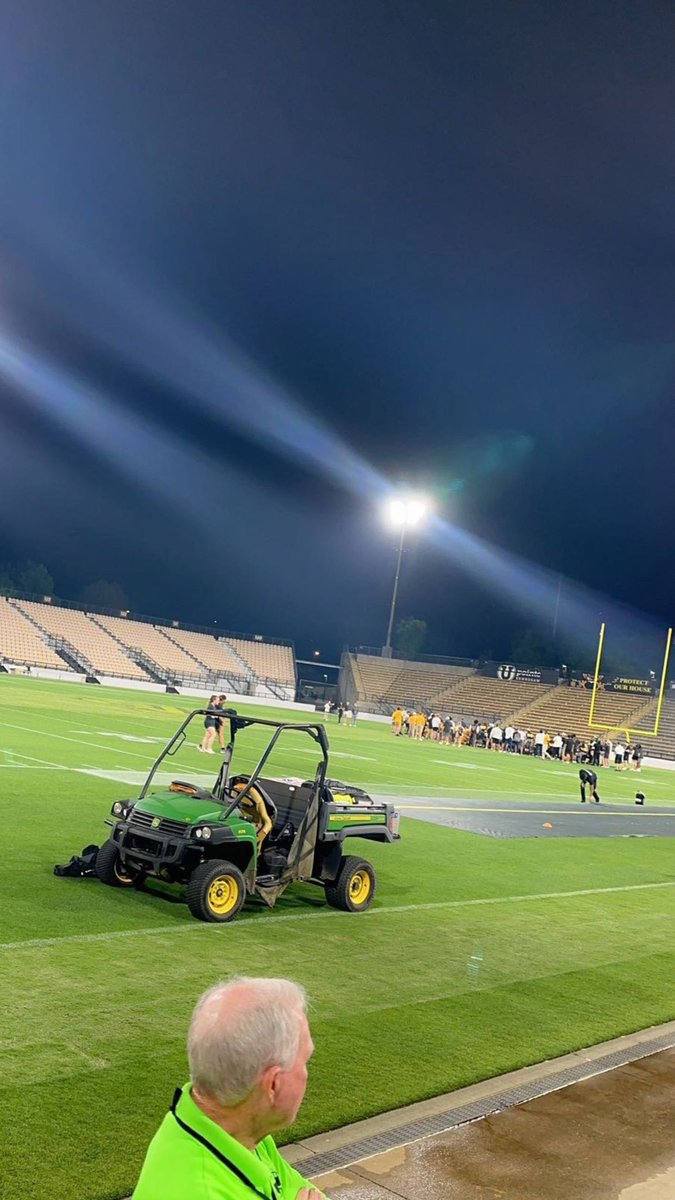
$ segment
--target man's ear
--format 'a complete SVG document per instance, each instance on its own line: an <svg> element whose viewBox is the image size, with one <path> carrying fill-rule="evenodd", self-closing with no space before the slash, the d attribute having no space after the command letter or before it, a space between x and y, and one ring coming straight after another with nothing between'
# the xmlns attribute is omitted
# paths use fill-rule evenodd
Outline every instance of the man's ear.
<svg viewBox="0 0 675 1200"><path fill-rule="evenodd" d="M274 1065L265 1069L260 1078L260 1085L265 1096L272 1105L277 1097L280 1082L281 1070L279 1066Z"/></svg>

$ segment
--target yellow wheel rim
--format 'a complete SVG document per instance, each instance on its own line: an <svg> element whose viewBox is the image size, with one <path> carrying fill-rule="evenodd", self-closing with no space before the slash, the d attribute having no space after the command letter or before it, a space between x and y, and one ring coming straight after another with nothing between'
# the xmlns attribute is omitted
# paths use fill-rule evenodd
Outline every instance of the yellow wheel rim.
<svg viewBox="0 0 675 1200"><path fill-rule="evenodd" d="M123 868L122 868L118 859L115 863L114 868L114 873L119 882L124 885L131 885L133 882L133 877L126 874Z"/></svg>
<svg viewBox="0 0 675 1200"><path fill-rule="evenodd" d="M220 916L225 915L233 910L239 898L239 888L235 879L228 875L220 875L213 880L208 889L207 900L209 907L214 913Z"/></svg>
<svg viewBox="0 0 675 1200"><path fill-rule="evenodd" d="M354 875L350 883L349 891L350 899L354 905L361 905L365 903L371 894L372 886L370 876L366 870L359 870Z"/></svg>

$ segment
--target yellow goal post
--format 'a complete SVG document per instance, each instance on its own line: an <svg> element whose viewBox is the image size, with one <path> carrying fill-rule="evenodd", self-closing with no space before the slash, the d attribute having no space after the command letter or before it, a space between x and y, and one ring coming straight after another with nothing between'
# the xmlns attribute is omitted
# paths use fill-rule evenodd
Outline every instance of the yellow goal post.
<svg viewBox="0 0 675 1200"><path fill-rule="evenodd" d="M666 642L659 690L658 692L654 726L652 729L628 728L619 724L609 725L594 722L594 718L604 644L606 628L606 624L602 622L600 631L591 699L588 724L589 729L611 731L623 731L629 743L636 734L642 737L654 737L658 735L665 691L670 657L673 631L672 627L667 630Z"/></svg>

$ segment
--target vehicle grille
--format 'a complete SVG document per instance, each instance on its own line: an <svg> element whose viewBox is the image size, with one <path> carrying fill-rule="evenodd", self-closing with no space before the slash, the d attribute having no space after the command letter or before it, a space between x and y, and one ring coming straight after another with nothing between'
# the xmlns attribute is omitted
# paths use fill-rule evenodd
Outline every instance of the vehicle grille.
<svg viewBox="0 0 675 1200"><path fill-rule="evenodd" d="M153 828L153 832L177 835L182 837L187 835L188 826L182 822L166 818L161 818L159 825ZM152 822L156 818L151 814L134 810L130 822L131 828L140 827L144 829L148 829L152 827Z"/></svg>

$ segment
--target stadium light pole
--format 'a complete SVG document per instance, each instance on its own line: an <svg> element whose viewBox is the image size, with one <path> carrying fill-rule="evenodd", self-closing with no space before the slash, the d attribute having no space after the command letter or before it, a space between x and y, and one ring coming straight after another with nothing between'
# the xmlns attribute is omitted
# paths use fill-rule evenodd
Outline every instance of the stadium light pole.
<svg viewBox="0 0 675 1200"><path fill-rule="evenodd" d="M425 497L414 494L403 493L392 497L386 506L385 513L389 523L400 530L400 534L396 566L385 645L382 650L383 657L392 657L392 639L401 568L406 531L419 524L429 510L429 502Z"/></svg>

